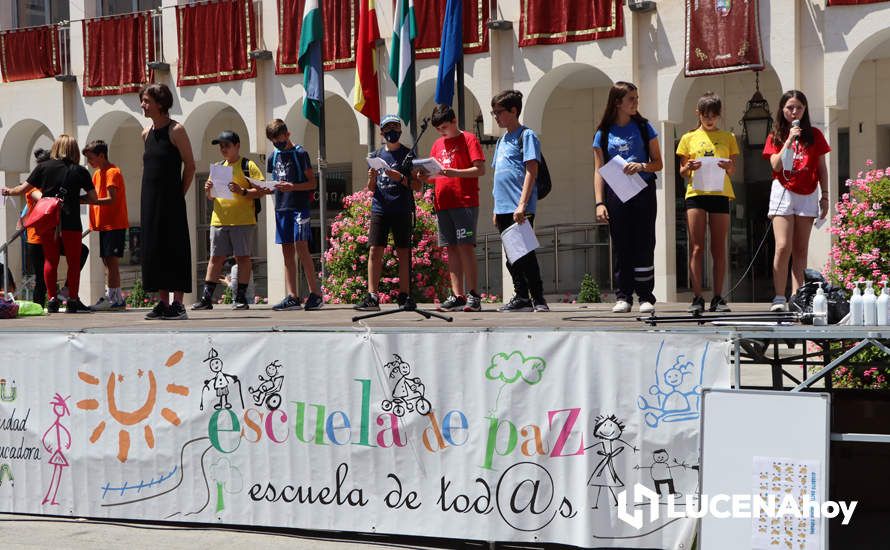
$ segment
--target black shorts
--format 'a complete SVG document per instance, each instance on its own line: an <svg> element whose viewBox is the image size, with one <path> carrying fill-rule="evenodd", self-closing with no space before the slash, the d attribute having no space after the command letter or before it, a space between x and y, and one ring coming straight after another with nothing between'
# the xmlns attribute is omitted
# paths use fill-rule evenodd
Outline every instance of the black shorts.
<svg viewBox="0 0 890 550"><path fill-rule="evenodd" d="M371 217L369 237L369 246L386 246L389 232L391 231L395 248L410 248L413 226L413 214L409 212L403 213L384 214L372 213Z"/></svg>
<svg viewBox="0 0 890 550"><path fill-rule="evenodd" d="M126 232L125 228L116 230L100 231L100 258L115 257L122 258L124 253Z"/></svg>
<svg viewBox="0 0 890 550"><path fill-rule="evenodd" d="M727 196L717 195L699 195L685 198L685 205L687 210L694 209L702 209L709 213L716 214L730 214L730 201Z"/></svg>

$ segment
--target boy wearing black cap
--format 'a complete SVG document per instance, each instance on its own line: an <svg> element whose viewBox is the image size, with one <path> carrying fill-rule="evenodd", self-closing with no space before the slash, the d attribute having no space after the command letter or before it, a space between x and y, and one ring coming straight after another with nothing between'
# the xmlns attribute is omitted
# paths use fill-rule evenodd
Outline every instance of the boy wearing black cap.
<svg viewBox="0 0 890 550"><path fill-rule="evenodd" d="M399 265L399 294L396 300L401 307L410 300L410 278L411 244L415 205L413 192L421 190L419 180L399 171L410 150L399 142L402 131L400 118L395 115L385 115L381 121L381 135L385 144L375 154L390 167L379 171L372 168L368 170L368 189L373 192L369 238L370 252L368 262L368 293L362 302L353 307L360 311L379 311L378 286L382 271L383 252L391 230Z"/></svg>
<svg viewBox="0 0 890 550"><path fill-rule="evenodd" d="M232 166L232 181L227 184L233 198L219 198L212 195L213 183L209 177L204 186L207 198L213 200L213 211L211 219L210 242L210 259L208 263L203 291L200 301L192 305L192 310L209 310L213 308L212 299L223 264L227 257L234 256L238 269L238 279L237 288L232 309L245 310L249 308L246 297L246 292L251 274L251 257L256 225L256 212L253 200L261 196L261 192L251 186L244 173L240 151L240 138L234 131L223 131L211 143L219 146L223 159L222 166ZM252 179L263 180L263 174L253 161L247 160L245 164Z"/></svg>

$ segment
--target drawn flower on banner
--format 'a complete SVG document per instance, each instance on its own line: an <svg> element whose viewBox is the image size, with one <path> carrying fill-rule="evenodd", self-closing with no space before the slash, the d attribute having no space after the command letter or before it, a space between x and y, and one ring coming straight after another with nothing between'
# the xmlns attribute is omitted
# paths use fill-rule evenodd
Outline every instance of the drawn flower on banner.
<svg viewBox="0 0 890 550"><path fill-rule="evenodd" d="M118 452L117 457L120 462L126 462L131 444L130 428L135 429L142 424L143 439L150 450L155 447L155 435L150 420L157 404L158 381L154 370L144 371L140 369L135 373L137 385L141 380L147 380L147 396L140 407L130 410L124 410L119 407L116 392L118 384L124 384L132 380L131 374L109 373L106 383L104 408L110 418L99 422L94 428L89 439L91 444L95 444L101 439L107 426L107 421L112 421L120 427L118 434ZM87 411L98 411L102 405L99 399L88 398L77 401L77 408ZM171 425L179 426L181 421L178 413L172 409L165 407L160 410L160 416ZM189 395L189 388L171 382L166 385L165 390L170 395L185 397ZM99 378L85 371L78 371L78 379L91 386L100 386ZM171 368L178 364L184 356L183 351L177 351L168 357L164 367Z"/></svg>
<svg viewBox="0 0 890 550"><path fill-rule="evenodd" d="M485 372L486 378L493 381L501 381L508 385L520 380L530 385L535 385L541 381L546 367L546 362L543 358L534 356L526 357L519 351L514 351L508 354L501 352L492 356L490 363Z"/></svg>

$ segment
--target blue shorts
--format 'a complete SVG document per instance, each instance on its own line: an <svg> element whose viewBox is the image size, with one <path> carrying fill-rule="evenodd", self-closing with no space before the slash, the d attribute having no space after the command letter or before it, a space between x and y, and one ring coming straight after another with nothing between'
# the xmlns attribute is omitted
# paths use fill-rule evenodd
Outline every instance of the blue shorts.
<svg viewBox="0 0 890 550"><path fill-rule="evenodd" d="M309 209L302 210L276 211L276 236L275 240L276 244L288 244L303 241L311 241L311 233L310 214Z"/></svg>

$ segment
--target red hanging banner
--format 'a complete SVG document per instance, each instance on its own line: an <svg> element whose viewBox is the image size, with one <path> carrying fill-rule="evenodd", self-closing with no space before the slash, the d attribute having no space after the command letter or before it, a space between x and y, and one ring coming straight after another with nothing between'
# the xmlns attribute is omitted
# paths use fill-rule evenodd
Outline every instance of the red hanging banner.
<svg viewBox="0 0 890 550"><path fill-rule="evenodd" d="M152 17L150 11L121 16L87 20L83 21L85 66L84 73L83 96L115 95L136 92L144 85L153 80L153 72L147 66L154 56L154 43L152 31Z"/></svg>
<svg viewBox="0 0 890 550"><path fill-rule="evenodd" d="M355 67L356 53L357 29L359 17L359 5L357 0L324 0L322 8L324 37L323 44L323 62L325 71ZM299 51L300 35L305 0L278 0L279 45L276 60L276 74L295 74L300 73L297 60Z"/></svg>
<svg viewBox="0 0 890 550"><path fill-rule="evenodd" d="M3 82L10 82L51 77L61 73L60 61L58 25L52 25L0 32L0 67Z"/></svg>
<svg viewBox="0 0 890 550"><path fill-rule="evenodd" d="M745 2L738 0L686 0L686 28L685 77L726 73L745 70L762 70L764 66L762 54L758 14L758 2Z"/></svg>
<svg viewBox="0 0 890 550"><path fill-rule="evenodd" d="M256 34L253 4L250 0L221 0L213 3L185 5L176 7L179 53L177 86L186 86L252 78L256 77L256 66L248 53L255 48Z"/></svg>
<svg viewBox="0 0 890 550"><path fill-rule="evenodd" d="M570 42L582 42L623 36L623 12L621 0L521 0L519 47L543 44L560 44Z"/></svg>
<svg viewBox="0 0 890 550"><path fill-rule="evenodd" d="M415 13L417 24L417 37L415 41L415 59L426 59L439 57L447 0L415 0ZM463 46L465 54L482 53L488 51L489 47L487 25L489 18L489 0L464 0L463 13Z"/></svg>
<svg viewBox="0 0 890 550"><path fill-rule="evenodd" d="M853 5L860 5L878 3L890 1L890 0L828 0L828 6Z"/></svg>

